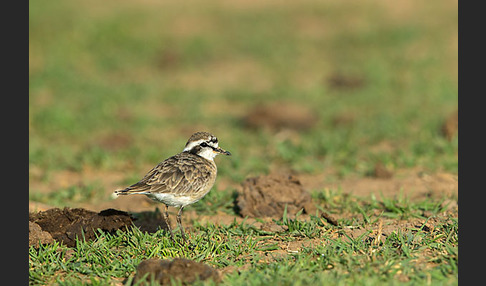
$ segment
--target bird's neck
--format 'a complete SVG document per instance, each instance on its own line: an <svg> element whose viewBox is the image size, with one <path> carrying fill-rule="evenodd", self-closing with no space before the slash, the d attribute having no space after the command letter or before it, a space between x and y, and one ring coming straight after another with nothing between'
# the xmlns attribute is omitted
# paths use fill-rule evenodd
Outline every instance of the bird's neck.
<svg viewBox="0 0 486 286"><path fill-rule="evenodd" d="M196 154L210 161L214 161L214 158L218 155L211 149L203 149L205 150L201 150Z"/></svg>

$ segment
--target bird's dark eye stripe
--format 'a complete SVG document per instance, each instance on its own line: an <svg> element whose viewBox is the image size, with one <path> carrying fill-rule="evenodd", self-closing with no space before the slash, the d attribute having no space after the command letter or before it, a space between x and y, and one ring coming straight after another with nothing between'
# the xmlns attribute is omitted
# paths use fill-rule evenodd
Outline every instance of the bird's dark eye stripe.
<svg viewBox="0 0 486 286"><path fill-rule="evenodd" d="M210 145L206 142L203 142L199 145L202 147L210 147L210 148L214 149L216 148Z"/></svg>

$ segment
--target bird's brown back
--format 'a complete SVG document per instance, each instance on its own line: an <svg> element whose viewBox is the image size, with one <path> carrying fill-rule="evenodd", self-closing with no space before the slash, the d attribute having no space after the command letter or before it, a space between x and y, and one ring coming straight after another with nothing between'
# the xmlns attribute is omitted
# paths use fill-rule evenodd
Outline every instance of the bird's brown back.
<svg viewBox="0 0 486 286"><path fill-rule="evenodd" d="M145 194L170 193L176 196L184 196L203 197L211 188L215 181L217 173L217 168L215 163L200 156L187 152L182 152L167 159L160 163L151 170L138 182L119 193L132 194L138 193Z"/></svg>

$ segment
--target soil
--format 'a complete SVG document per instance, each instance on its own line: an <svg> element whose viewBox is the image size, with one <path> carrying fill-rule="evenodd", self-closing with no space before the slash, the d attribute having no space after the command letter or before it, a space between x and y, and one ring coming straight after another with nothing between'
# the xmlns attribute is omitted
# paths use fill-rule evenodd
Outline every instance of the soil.
<svg viewBox="0 0 486 286"><path fill-rule="evenodd" d="M29 242L36 243L40 238L40 243L51 243L55 240L70 247L74 247L76 243L76 237L80 238L84 237L87 241L96 239L95 232L97 228L112 233L119 229L125 229L132 224L132 218L127 212L111 209L104 210L98 213L81 208L66 208L62 209L54 208L35 213L29 213Z"/></svg>
<svg viewBox="0 0 486 286"><path fill-rule="evenodd" d="M238 196L236 200L237 207L239 208L239 214L244 217L272 217L277 219L283 216L285 209L287 209L287 214L291 217L303 209L303 213L310 214L315 212L316 208L313 203L310 193L306 191L297 177L291 175L275 174L271 174L266 176L261 176L249 178L242 183L242 187L238 191Z"/></svg>
<svg viewBox="0 0 486 286"><path fill-rule="evenodd" d="M213 215L199 214L193 209L189 208L184 212L183 221L187 234L191 236L192 226L196 220L201 224L212 223L218 225L245 222L260 230L271 233L287 232L288 226L278 224L273 220L282 218L286 206L289 219L302 210L299 219L306 220L310 219L309 214L316 214L316 205L309 194L313 190L339 190L343 193L364 196L376 195L377 199L404 196L412 200L443 199L444 211L437 215L422 214L426 219L413 218L406 220L379 218L379 213L370 216L374 222L364 227L354 227L340 224L341 219L348 218L356 214L338 213L329 214L320 210L320 216L323 223L339 227L330 229L329 233L333 238L346 237L357 238L364 234L366 239L376 243L381 243L395 231L415 231L419 228L432 232L435 226L458 216L457 196L458 192L458 176L446 173L428 173L421 170L391 170L378 162L375 169L368 177L348 178L336 181L326 179L333 170L328 170L326 174L292 174L283 172L248 178L237 186L225 181L225 189L233 187L237 190L238 195L235 201L239 214L235 216L222 212ZM85 240L94 240L96 228L108 232L125 229L133 223L143 231L152 232L166 228L160 209L164 209L163 205L154 203L144 196L127 196L95 204L80 204L80 208L53 208L45 204L29 202L29 246L39 247L40 244L50 244L57 241L69 247L75 247L75 239L82 236L83 231ZM242 271L246 267L228 267L218 271L206 265L189 260L177 258L171 261L154 259L143 261L137 268L135 280L144 279L146 273L152 273L154 278L163 284L171 279L180 279L183 285L189 284L198 279L202 280L209 279L220 281L222 275L236 271ZM277 244L278 248L270 251L262 251L262 262L270 262L313 245L320 245L325 242L318 239L307 239L299 236L290 242L275 236L264 242ZM105 175L107 179L103 184L111 185L106 189L107 195L117 188L115 177L122 177L119 173ZM65 180L79 182L86 178L88 174L69 172L64 172ZM175 226L175 215L178 209L172 209L170 216L171 224ZM220 185L212 191L221 191Z"/></svg>
<svg viewBox="0 0 486 286"><path fill-rule="evenodd" d="M220 282L221 278L219 271L205 264L182 258L175 258L172 260L150 259L142 261L137 267L136 274L134 280L135 284L141 280L145 280L149 282L153 279L163 285L171 285L171 279L178 280L180 281L182 285L186 285L191 284L197 280L203 280L212 279L216 282Z"/></svg>
<svg viewBox="0 0 486 286"><path fill-rule="evenodd" d="M452 139L454 139L458 132L458 110L457 110L451 114L445 119L443 124L441 130L442 135L450 141L452 141Z"/></svg>
<svg viewBox="0 0 486 286"><path fill-rule="evenodd" d="M235 219L239 224L247 217L245 222L263 230L276 231L279 226L272 224L272 218L281 218L286 204L289 219L302 209L302 218L315 213L315 205L310 196L310 192L316 190L337 190L345 194L350 194L361 197L374 196L378 199L405 197L411 200L442 199L452 208L457 208L458 184L458 175L446 173L428 173L421 170L391 170L378 164L374 171L369 177L347 178L339 181L327 179L335 176L332 170L328 170L326 174L303 174L275 173L265 176L249 178L240 184L225 183L224 189L235 188L239 194L235 202L239 212L238 217L221 212L214 215L199 214L188 206L182 218L187 231L191 232L191 226L196 220L200 223L231 224ZM90 239L93 232L87 230L89 225L112 231L133 223L143 231L151 232L167 228L159 210L164 210L163 205L155 203L144 196L124 196L96 203L84 203L75 205L78 209L65 208L64 210L36 202L29 202L29 221L36 223L41 227L41 231L49 233L53 239L70 245L74 244L74 235L79 234L81 228L85 228L86 239ZM76 183L86 179L87 173L63 172L59 174L51 174L55 177L62 175L67 176L63 179ZM101 183L107 185L106 190L107 195L119 187L114 177L122 177L120 173L106 174L107 181ZM346 216L321 212L322 219L331 225L337 225L337 220ZM44 237L40 241L51 241L32 225L30 229L30 236L37 242L36 236ZM171 225L176 225L175 218L178 209L169 208ZM105 215L110 208L113 215L116 211L119 216ZM221 190L220 186L216 186L212 192ZM130 216L126 212L132 213L136 218ZM108 222L116 218L120 221Z"/></svg>
<svg viewBox="0 0 486 286"><path fill-rule="evenodd" d="M276 131L289 130L298 130L300 131L312 128L317 123L318 119L314 111L306 106L286 103L279 102L256 106L246 113L242 120L245 127L252 129L267 129Z"/></svg>
<svg viewBox="0 0 486 286"><path fill-rule="evenodd" d="M43 231L41 227L36 223L29 221L29 247L33 246L37 249L42 244L50 244L54 243L54 240L49 232Z"/></svg>
<svg viewBox="0 0 486 286"><path fill-rule="evenodd" d="M383 163L379 162L375 164L375 167L373 172L373 176L377 178L389 179L390 178L393 176L393 172L384 165Z"/></svg>
<svg viewBox="0 0 486 286"><path fill-rule="evenodd" d="M359 89L364 87L366 83L366 81L364 77L363 76L349 75L338 73L336 73L332 75L327 79L327 85L334 89Z"/></svg>
<svg viewBox="0 0 486 286"><path fill-rule="evenodd" d="M324 190L328 189L341 191L343 193L363 197L374 196L378 199L385 198L396 198L401 197L413 200L452 198L457 200L458 188L458 175L443 172L433 173L429 173L420 169L398 170L393 171L385 169L392 174L387 174L378 166L370 177L351 177L338 181L329 181L324 174L303 174L299 175L299 179L304 187L308 190Z"/></svg>

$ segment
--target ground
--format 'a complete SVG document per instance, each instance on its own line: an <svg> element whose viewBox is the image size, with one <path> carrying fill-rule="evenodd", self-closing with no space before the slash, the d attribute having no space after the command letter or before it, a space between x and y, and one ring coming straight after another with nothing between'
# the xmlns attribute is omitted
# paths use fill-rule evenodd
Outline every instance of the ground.
<svg viewBox="0 0 486 286"><path fill-rule="evenodd" d="M220 211L213 215L202 215L188 206L183 216L183 223L191 238L198 229L192 226L195 221L201 225L227 226L233 223L245 223L266 233L284 234L289 232L289 226L276 223L283 215L296 219L296 214L300 211L298 220L309 221L311 215L315 215L323 221L325 226L337 228L329 228L329 238L337 239L345 236L351 239L363 239L363 235L375 245L385 242L387 238L398 232L416 231L418 228L432 235L434 228L458 218L458 208L457 201L458 183L457 176L445 173L425 174L415 171L401 171L385 178L375 177L352 179L326 184L324 176L306 176L275 174L246 179L240 186L235 186L239 191L233 203L238 214L233 215ZM31 245L38 247L38 243L51 244L56 240L74 248L76 235L87 240L96 240L94 228L113 233L118 229L127 229L132 223L143 231L154 233L161 229L167 229L159 209L164 209L161 205L155 204L144 196L125 196L97 204L86 205L82 208L54 208L33 202L29 204L30 211L29 240ZM413 201L441 201L441 213L435 213L425 210L419 215L423 218L413 217L405 218L391 218L381 217L379 209L375 211L366 219L370 222L363 226L347 225L356 214L348 211L330 213L325 209L316 210L320 203L312 199L309 190L315 189L317 185L328 189L342 189L344 194L361 197L379 196L383 198L397 198L407 196ZM203 280L210 277L219 282L224 275L242 271L251 265L239 267L230 266L218 269L199 270L209 266L188 260L188 264L185 268L165 266L171 262L162 263L158 260L145 260L137 268L136 274L133 278L135 282L146 273L153 273L156 281L169 281L170 277L191 283L197 278ZM291 241L283 240L277 237L266 239L265 245L272 245L271 249L260 251L264 262L277 261L280 257L322 244L322 238L298 237ZM431 253L424 252L414 258L419 262L434 268L434 263L429 262ZM175 227L175 215L178 209L171 209L171 224ZM137 219L125 212L115 210L125 210L133 213ZM211 271L216 274L204 274L204 271ZM69 181L76 181L71 174ZM402 190L409 190L405 195Z"/></svg>
<svg viewBox="0 0 486 286"><path fill-rule="evenodd" d="M393 2L380 0L364 1L222 1L93 1L72 2L55 0L47 2L29 2L29 283L33 285L136 285L146 262L164 280L171 265L178 269L175 277L192 265L200 277L187 283L213 285L218 281L225 285L316 285L326 281L329 285L426 284L458 284L458 48L457 1L447 0ZM221 147L231 152L232 156L217 157L218 176L212 191L200 201L184 209L182 220L188 234L188 242L183 244L175 219L178 209L170 208L170 220L177 242L171 241L162 218L164 207L142 196L113 197L113 192L137 182L156 164L181 151L189 136L196 131L209 131L218 137Z"/></svg>

